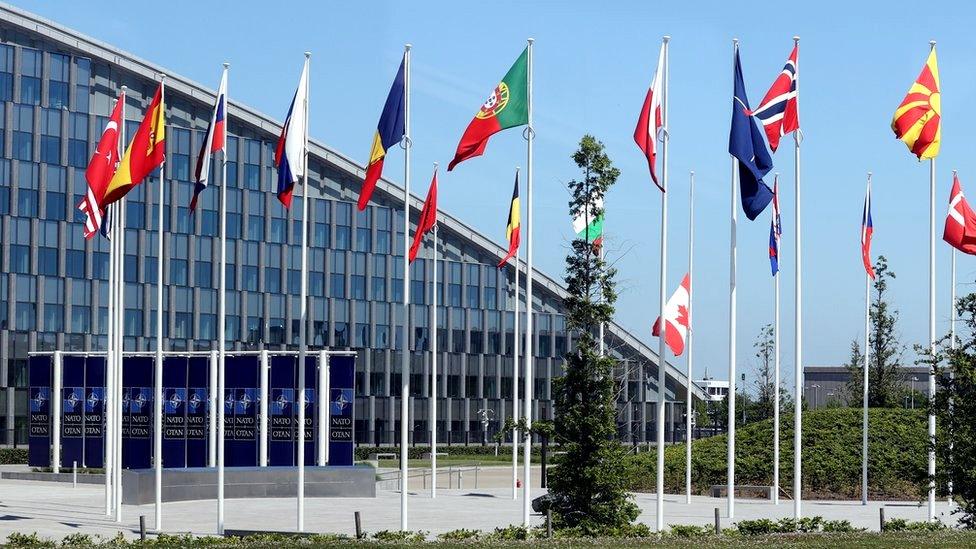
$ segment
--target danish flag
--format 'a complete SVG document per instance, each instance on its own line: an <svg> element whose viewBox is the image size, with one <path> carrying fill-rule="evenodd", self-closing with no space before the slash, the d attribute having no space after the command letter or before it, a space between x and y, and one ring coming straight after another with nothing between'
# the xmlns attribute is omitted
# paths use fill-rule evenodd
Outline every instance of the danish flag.
<svg viewBox="0 0 976 549"><path fill-rule="evenodd" d="M953 185L950 195L950 202L945 224L943 239L953 247L967 254L976 255L976 214L970 207L964 196L958 177L954 174Z"/></svg>
<svg viewBox="0 0 976 549"><path fill-rule="evenodd" d="M682 355L690 326L690 276L686 273L681 284L667 302L665 308L665 317L666 325L665 342L676 357ZM652 331L653 336L660 337L660 316L655 322Z"/></svg>

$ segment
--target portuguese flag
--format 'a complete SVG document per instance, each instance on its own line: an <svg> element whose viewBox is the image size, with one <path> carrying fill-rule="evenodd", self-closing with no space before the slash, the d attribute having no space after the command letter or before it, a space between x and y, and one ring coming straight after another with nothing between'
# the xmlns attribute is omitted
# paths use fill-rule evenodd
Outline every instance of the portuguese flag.
<svg viewBox="0 0 976 549"><path fill-rule="evenodd" d="M461 139L454 158L449 164L448 171L452 170L460 162L483 154L490 136L503 129L528 124L528 49L525 49L499 84L494 89L468 126Z"/></svg>

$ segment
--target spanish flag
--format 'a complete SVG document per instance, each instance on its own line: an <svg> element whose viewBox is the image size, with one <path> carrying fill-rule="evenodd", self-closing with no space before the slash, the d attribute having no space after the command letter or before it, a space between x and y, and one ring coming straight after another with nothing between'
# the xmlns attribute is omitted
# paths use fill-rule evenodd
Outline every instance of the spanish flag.
<svg viewBox="0 0 976 549"><path fill-rule="evenodd" d="M384 160L387 152L392 146L401 141L405 133L405 101L404 64L402 61L390 90L379 121L371 149L369 161L358 201L358 207L360 211L364 210L368 204L376 184L382 174Z"/></svg>
<svg viewBox="0 0 976 549"><path fill-rule="evenodd" d="M891 126L897 138L903 141L919 160L935 158L939 154L941 137L941 99L936 51L933 45L925 65L903 101L895 111Z"/></svg>
<svg viewBox="0 0 976 549"><path fill-rule="evenodd" d="M100 206L104 208L122 198L134 187L139 184L156 168L162 164L165 158L165 121L164 84L161 82L148 108L143 120L128 146L116 172L107 187Z"/></svg>
<svg viewBox="0 0 976 549"><path fill-rule="evenodd" d="M518 249L520 244L520 212L519 185L518 172L516 172L513 195L508 216L508 221L506 229L506 237L509 241L509 249L507 255L499 262L498 267L502 267L511 258L516 255Z"/></svg>

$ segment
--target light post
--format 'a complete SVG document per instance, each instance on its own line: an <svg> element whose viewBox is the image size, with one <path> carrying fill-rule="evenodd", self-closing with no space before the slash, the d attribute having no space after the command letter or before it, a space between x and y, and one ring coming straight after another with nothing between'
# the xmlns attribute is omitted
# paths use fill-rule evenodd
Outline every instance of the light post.
<svg viewBox="0 0 976 549"><path fill-rule="evenodd" d="M912 377L911 400L911 409L915 409L914 402L915 388L915 384L918 380L918 376L914 376Z"/></svg>
<svg viewBox="0 0 976 549"><path fill-rule="evenodd" d="M745 425L746 423L746 416L747 398L746 387L745 380L746 382L746 377L745 373L741 373L741 378L743 390L742 415L742 424Z"/></svg>
<svg viewBox="0 0 976 549"><path fill-rule="evenodd" d="M818 396L819 396L818 392L821 387L819 384L814 384L810 386L814 391L814 395L812 408L815 409L818 407L818 400L819 402Z"/></svg>

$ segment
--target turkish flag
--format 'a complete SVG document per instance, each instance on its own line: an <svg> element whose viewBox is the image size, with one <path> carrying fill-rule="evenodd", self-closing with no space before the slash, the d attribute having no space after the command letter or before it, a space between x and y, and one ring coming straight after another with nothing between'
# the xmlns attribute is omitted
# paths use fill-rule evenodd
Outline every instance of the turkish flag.
<svg viewBox="0 0 976 549"><path fill-rule="evenodd" d="M950 202L945 224L943 239L953 247L967 254L976 255L976 214L970 207L964 196L958 177L954 175L952 190L950 196Z"/></svg>
<svg viewBox="0 0 976 549"><path fill-rule="evenodd" d="M666 325L665 342L676 357L682 355L690 326L690 276L686 273L681 284L665 305L665 321ZM652 327L652 335L660 338L660 316Z"/></svg>

